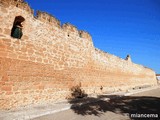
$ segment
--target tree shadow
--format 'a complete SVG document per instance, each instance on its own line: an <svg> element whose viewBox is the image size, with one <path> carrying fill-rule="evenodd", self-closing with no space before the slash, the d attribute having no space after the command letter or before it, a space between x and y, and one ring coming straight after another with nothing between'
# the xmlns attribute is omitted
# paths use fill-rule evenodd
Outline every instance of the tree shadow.
<svg viewBox="0 0 160 120"><path fill-rule="evenodd" d="M160 119L160 98L156 97L140 96L128 96L110 95L101 95L95 98L93 97L84 97L79 99L75 98L70 99L69 102L72 106L71 109L77 114L84 115L82 116L88 115L92 115L99 116L107 112L112 112L120 115L124 115L126 114L133 120L141 119L137 117L132 118L131 114L154 114L158 115L159 118L157 118L158 119ZM155 119L152 115L153 119L154 120L156 120L156 118ZM149 120L152 120L152 118L149 118ZM80 89L79 87L78 89ZM72 92L74 92L73 90Z"/></svg>

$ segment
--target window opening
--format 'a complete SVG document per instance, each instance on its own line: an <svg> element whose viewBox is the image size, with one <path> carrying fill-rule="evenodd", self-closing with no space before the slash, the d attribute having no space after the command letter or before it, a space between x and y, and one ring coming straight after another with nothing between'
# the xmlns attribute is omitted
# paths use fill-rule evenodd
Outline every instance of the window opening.
<svg viewBox="0 0 160 120"><path fill-rule="evenodd" d="M22 30L23 28L23 23L25 20L25 18L21 16L16 16L15 18L11 32L11 36L14 38L21 39L21 38L23 34Z"/></svg>

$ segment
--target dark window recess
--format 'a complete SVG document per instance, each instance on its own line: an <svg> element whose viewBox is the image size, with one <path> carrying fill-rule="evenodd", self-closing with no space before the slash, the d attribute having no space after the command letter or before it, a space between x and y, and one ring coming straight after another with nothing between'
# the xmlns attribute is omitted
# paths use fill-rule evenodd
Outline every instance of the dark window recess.
<svg viewBox="0 0 160 120"><path fill-rule="evenodd" d="M23 27L23 24L22 24L25 20L25 18L21 16L16 16L15 18L11 32L11 36L14 38L21 39L22 35L23 35L22 31Z"/></svg>
<svg viewBox="0 0 160 120"><path fill-rule="evenodd" d="M82 34L80 33L79 32L79 37L82 38Z"/></svg>

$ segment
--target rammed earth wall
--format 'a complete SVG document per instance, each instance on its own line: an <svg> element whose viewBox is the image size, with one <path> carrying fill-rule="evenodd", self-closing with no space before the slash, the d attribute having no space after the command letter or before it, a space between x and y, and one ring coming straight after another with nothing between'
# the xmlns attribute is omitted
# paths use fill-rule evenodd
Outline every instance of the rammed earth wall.
<svg viewBox="0 0 160 120"><path fill-rule="evenodd" d="M33 11L26 3L19 1L18 3L14 0L0 0L0 109L9 109L32 104L45 104L57 101L63 100L69 97L71 93L70 89L75 86L81 84L81 88L88 94L100 94L104 92L123 90L126 90L140 86L153 85L157 85L155 72L152 70L125 60L119 58L110 54L102 52L94 47L91 36L86 32L77 30L76 27L68 23L61 26L59 20L52 16L44 12L37 11L37 17L33 17ZM14 20L16 16L23 16L25 20L23 31L23 35L21 39L15 39L10 36Z"/></svg>

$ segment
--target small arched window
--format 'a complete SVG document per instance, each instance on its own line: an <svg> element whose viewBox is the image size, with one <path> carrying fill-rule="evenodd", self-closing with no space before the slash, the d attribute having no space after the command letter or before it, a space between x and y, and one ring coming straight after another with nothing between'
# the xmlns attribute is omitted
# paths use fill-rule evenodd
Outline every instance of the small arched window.
<svg viewBox="0 0 160 120"><path fill-rule="evenodd" d="M82 38L82 33L79 33L79 37Z"/></svg>
<svg viewBox="0 0 160 120"><path fill-rule="evenodd" d="M11 32L11 36L14 38L21 39L22 35L23 35L22 31L23 25L24 20L25 22L25 18L21 16L16 16L15 18Z"/></svg>

